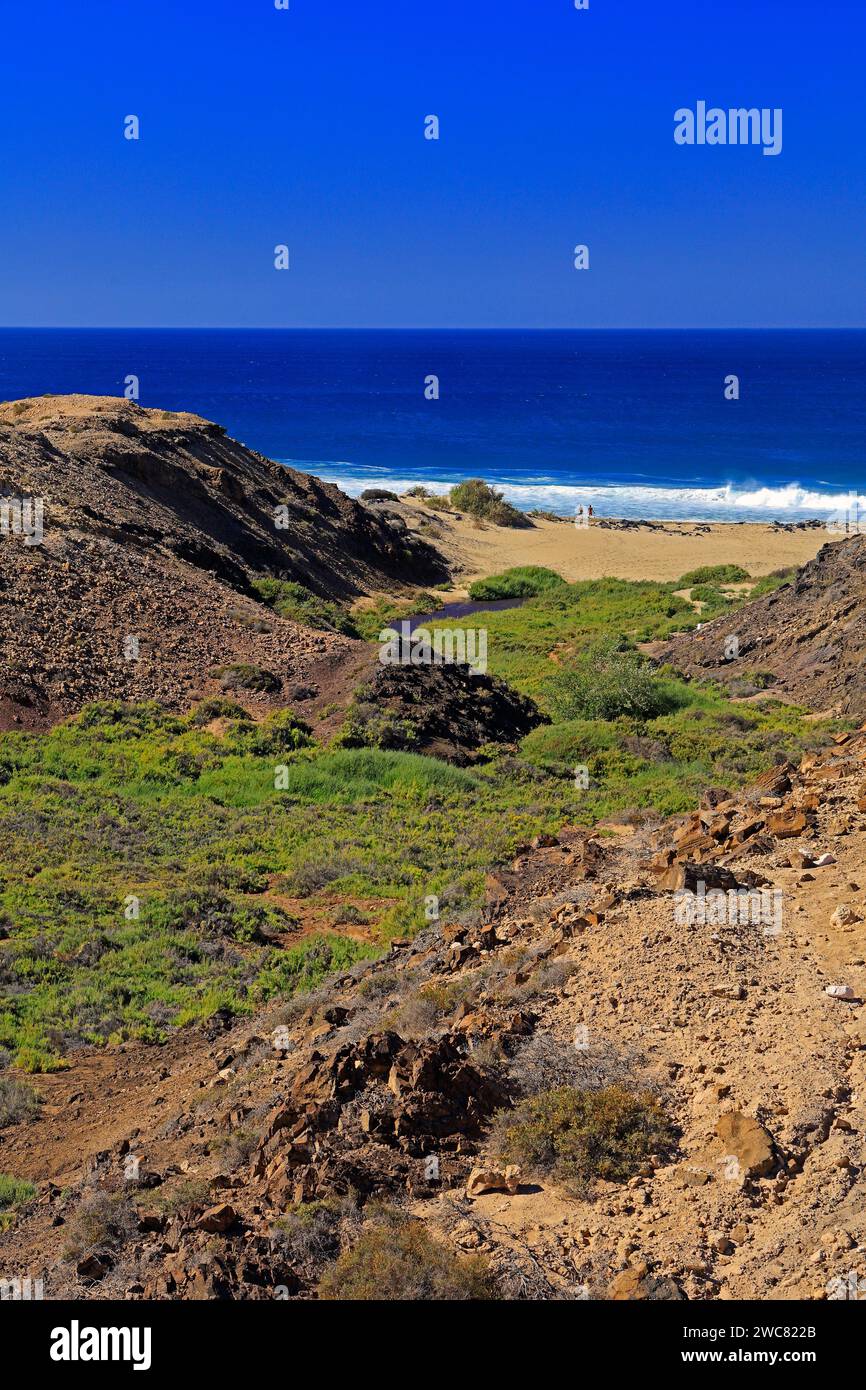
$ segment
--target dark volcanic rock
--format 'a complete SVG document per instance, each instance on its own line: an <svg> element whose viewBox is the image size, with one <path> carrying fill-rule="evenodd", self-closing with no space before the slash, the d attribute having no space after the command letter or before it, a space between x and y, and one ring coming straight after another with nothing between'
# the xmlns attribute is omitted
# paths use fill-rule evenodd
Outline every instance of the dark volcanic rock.
<svg viewBox="0 0 866 1390"><path fill-rule="evenodd" d="M406 722L409 731L406 745L462 761L486 743L514 743L548 719L532 700L520 694L504 682L488 675L474 672L467 664L379 665L360 702L379 712L385 711L396 720Z"/></svg>

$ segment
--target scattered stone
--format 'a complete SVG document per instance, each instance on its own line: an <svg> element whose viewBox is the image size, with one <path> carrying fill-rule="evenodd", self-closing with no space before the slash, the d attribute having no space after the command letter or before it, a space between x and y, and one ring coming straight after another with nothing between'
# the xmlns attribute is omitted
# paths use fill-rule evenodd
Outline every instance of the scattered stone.
<svg viewBox="0 0 866 1390"><path fill-rule="evenodd" d="M835 926L843 926L852 925L862 921L862 917L848 904L844 903L840 903L834 911L831 917L831 924Z"/></svg>
<svg viewBox="0 0 866 1390"><path fill-rule="evenodd" d="M508 1165L504 1170L478 1167L472 1169L466 1184L466 1197L477 1197L483 1193L503 1191L513 1195L519 1191L521 1173L518 1165Z"/></svg>
<svg viewBox="0 0 866 1390"><path fill-rule="evenodd" d="M770 1173L775 1165L773 1138L755 1118L735 1110L721 1116L716 1125L716 1134L722 1140L727 1153L735 1157L746 1177L762 1177Z"/></svg>
<svg viewBox="0 0 866 1390"><path fill-rule="evenodd" d="M199 1229L210 1233L224 1233L236 1223L237 1215L234 1208L228 1204L221 1204L205 1211L199 1219L196 1224Z"/></svg>
<svg viewBox="0 0 866 1390"><path fill-rule="evenodd" d="M102 1279L112 1268L112 1258L106 1253L99 1254L91 1253L82 1258L76 1265L76 1273L83 1278L94 1281Z"/></svg>

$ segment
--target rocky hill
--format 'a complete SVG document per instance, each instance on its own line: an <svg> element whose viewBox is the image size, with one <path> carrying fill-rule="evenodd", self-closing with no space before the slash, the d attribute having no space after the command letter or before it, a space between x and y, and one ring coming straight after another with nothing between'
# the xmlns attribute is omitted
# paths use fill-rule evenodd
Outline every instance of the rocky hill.
<svg viewBox="0 0 866 1390"><path fill-rule="evenodd" d="M792 582L729 616L723 616L656 648L653 654L691 676L736 684L757 677L760 685L772 684L773 692L812 709L860 717L866 715L866 673L863 666L866 649L866 537L856 536L823 546L816 557L801 568Z"/></svg>
<svg viewBox="0 0 866 1390"><path fill-rule="evenodd" d="M361 964L310 995L233 1026L228 1018L180 1030L161 1048L130 1044L77 1055L69 1071L35 1078L43 1099L38 1116L0 1131L0 1169L33 1181L35 1196L0 1242L4 1277L41 1275L48 1297L161 1299L358 1297L366 1270L380 1281L370 1296L660 1299L839 1299L866 1279L862 1136L866 1120L865 954L866 732L842 735L824 751L773 769L742 795L710 788L694 813L644 829L610 824L543 837L488 879L487 910L476 919L438 921L376 963ZM527 1141L523 1167L502 1161L494 1116L544 1101L564 1086L667 1117L649 1152L620 1155L624 1171L572 1188L552 1171L546 1145ZM721 893L708 917L688 917L677 892L701 885ZM600 1108L589 1152L597 1155L608 1131ZM382 1289L396 1266L402 1292Z"/></svg>
<svg viewBox="0 0 866 1390"><path fill-rule="evenodd" d="M154 698L173 708L215 688L211 670L234 665L259 667L277 677L276 700L284 703L294 686L310 681L313 667L347 658L352 644L277 617L257 601L251 581L261 575L298 581L319 596L339 599L443 579L444 566L436 551L395 519L381 516L316 478L276 464L230 438L221 427L193 415L143 409L130 401L106 397L45 397L0 405L0 496L43 500L42 538L13 534L11 512L0 545L0 725L40 726L97 697Z"/></svg>

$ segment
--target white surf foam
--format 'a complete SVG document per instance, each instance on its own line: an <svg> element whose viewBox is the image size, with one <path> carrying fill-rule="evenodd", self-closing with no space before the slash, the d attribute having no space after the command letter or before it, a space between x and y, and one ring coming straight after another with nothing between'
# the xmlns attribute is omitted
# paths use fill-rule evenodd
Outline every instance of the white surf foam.
<svg viewBox="0 0 866 1390"><path fill-rule="evenodd" d="M598 516L705 521L747 521L823 519L847 508L866 508L866 492L822 490L792 482L777 486L738 487L729 484L716 487L531 483L498 482L488 477L507 500L524 511L538 508L573 517L577 505L592 505ZM370 488L383 488L402 495L418 483L419 479L355 474L324 466L320 469L306 466L325 480L332 482L353 497ZM432 479L422 482L428 492L446 495L454 482Z"/></svg>

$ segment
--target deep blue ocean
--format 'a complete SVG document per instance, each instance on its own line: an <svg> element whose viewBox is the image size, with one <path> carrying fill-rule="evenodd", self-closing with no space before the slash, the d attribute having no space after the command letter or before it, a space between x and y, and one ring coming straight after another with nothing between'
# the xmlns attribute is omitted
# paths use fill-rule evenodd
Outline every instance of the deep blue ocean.
<svg viewBox="0 0 866 1390"><path fill-rule="evenodd" d="M828 515L849 495L866 495L866 331L122 330L1 329L0 334L0 399L68 392L123 395L126 376L138 377L141 405L197 412L224 425L231 434L267 455L336 482L353 495L374 484L399 490L418 482L438 491L467 476L484 476L522 508L545 507L570 516L579 503L592 503L598 515L731 520L795 520ZM740 399L725 400L725 378L738 376ZM438 376L439 400L425 400L425 379Z"/></svg>

